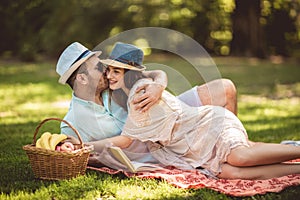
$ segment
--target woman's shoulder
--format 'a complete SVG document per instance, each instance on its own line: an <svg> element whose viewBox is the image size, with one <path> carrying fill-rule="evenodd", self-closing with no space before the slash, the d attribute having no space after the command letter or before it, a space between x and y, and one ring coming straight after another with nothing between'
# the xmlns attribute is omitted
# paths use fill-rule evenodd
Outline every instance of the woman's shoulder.
<svg viewBox="0 0 300 200"><path fill-rule="evenodd" d="M151 78L141 78L143 79L139 79L134 85L135 86L136 85L140 86L146 84L150 84L154 82Z"/></svg>
<svg viewBox="0 0 300 200"><path fill-rule="evenodd" d="M153 80L150 78L143 78L141 79L140 79L137 81L136 82L133 86L130 91L129 96L131 96L135 95L135 92L138 87L149 84L153 83Z"/></svg>

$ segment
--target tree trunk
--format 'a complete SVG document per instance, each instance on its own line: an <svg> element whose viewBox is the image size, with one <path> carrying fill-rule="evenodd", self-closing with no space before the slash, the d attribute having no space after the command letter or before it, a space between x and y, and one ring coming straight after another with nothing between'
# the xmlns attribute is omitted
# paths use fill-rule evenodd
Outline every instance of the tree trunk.
<svg viewBox="0 0 300 200"><path fill-rule="evenodd" d="M231 55L238 56L250 56L263 58L265 57L264 48L264 44L262 34L262 28L259 22L260 14L260 0L235 0L236 8L232 16L233 39L231 43Z"/></svg>

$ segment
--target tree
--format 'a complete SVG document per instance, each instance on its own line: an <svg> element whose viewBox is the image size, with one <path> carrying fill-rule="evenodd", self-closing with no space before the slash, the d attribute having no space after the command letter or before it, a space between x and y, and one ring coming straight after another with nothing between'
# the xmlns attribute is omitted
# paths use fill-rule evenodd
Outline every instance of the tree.
<svg viewBox="0 0 300 200"><path fill-rule="evenodd" d="M300 14L299 15L300 1L298 0L289 0L285 1L275 0L268 0L270 1L265 1L265 5L262 11L262 15L265 19L266 23L265 28L265 32L268 39L266 41L268 49L268 52L274 55L289 56L296 50L295 48L299 42L299 37L297 31L297 27L299 33L299 20L297 24L297 19L299 19Z"/></svg>
<svg viewBox="0 0 300 200"><path fill-rule="evenodd" d="M27 60L34 60L36 54L44 54L57 57L64 47L74 41L78 41L91 48L109 37L126 30L141 27L154 26L172 29L183 33L191 37L201 44L208 52L220 55L226 55L245 56L253 56L262 58L269 54L291 55L295 52L294 48L300 48L299 36L300 28L299 16L300 0L191 0L187 1L181 0L161 0L151 1L129 0L70 0L66 1L56 0L20 0L16 1L6 0L1 0L0 4L1 24L0 36L3 40L0 44L0 55L8 55L17 56Z"/></svg>
<svg viewBox="0 0 300 200"><path fill-rule="evenodd" d="M231 55L240 56L251 56L263 58L265 57L264 43L263 36L262 27L260 23L259 23L261 7L260 9L260 0L235 0L236 8L232 16L232 22L233 38L231 44Z"/></svg>

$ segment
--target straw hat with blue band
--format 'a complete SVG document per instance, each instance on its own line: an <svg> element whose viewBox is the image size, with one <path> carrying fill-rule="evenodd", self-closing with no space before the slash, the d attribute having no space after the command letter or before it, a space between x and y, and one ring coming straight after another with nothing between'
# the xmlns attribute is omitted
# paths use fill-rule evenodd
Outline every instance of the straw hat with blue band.
<svg viewBox="0 0 300 200"><path fill-rule="evenodd" d="M143 51L134 45L117 42L108 59L101 60L102 63L106 65L121 68L138 71L143 71L147 68L146 67L142 65L143 60L144 56Z"/></svg>
<svg viewBox="0 0 300 200"><path fill-rule="evenodd" d="M83 63L89 58L94 55L99 56L100 56L102 52L100 51L93 51L93 52L89 50L81 44L77 42L73 42L75 43L70 44L63 52L59 58L56 68L56 72L60 75L59 81L58 82L62 84L66 84L67 81L74 71Z"/></svg>

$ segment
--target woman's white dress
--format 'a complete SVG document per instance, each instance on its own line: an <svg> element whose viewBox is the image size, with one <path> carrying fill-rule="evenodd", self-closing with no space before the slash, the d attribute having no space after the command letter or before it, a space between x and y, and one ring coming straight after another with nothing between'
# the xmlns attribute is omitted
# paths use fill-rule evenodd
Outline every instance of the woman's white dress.
<svg viewBox="0 0 300 200"><path fill-rule="evenodd" d="M222 107L214 106L189 107L167 91L164 91L161 100L148 111L143 113L135 110L132 105L132 101L138 94L135 92L137 87L152 82L148 79L140 79L133 87L130 92L128 99L128 117L123 130L122 134L142 141L146 143L153 157L161 163L165 165L171 165L183 169L189 169L201 167L209 171L211 174L216 175L221 172L221 168L232 148L239 146L249 146L247 133L239 119L232 113Z"/></svg>

